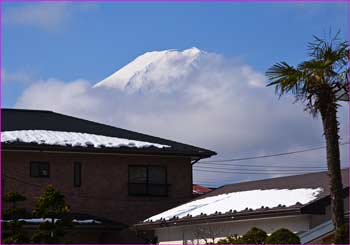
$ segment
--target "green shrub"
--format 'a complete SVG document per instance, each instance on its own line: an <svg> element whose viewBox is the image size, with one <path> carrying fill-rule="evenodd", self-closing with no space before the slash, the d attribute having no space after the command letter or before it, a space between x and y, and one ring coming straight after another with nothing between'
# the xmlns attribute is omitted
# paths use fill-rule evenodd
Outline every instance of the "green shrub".
<svg viewBox="0 0 350 245"><path fill-rule="evenodd" d="M4 195L3 200L5 202L9 202L14 203L23 201L27 200L25 199L27 198L19 193L15 192L9 192Z"/></svg>
<svg viewBox="0 0 350 245"><path fill-rule="evenodd" d="M36 206L33 211L33 214L38 217L43 218L53 218L63 214L67 214L69 211L69 206L66 202L64 198L64 195L62 194L58 191L51 185L49 185L45 191L39 198L36 203Z"/></svg>
<svg viewBox="0 0 350 245"><path fill-rule="evenodd" d="M63 194L58 191L51 185L49 185L43 194L39 198L36 203L35 209L33 210L33 214L37 217L45 219L45 218L49 218L51 222L46 222L39 225L37 231L34 232L31 239L35 243L64 243L64 236L65 234L64 229L72 226L71 220L63 220L55 221L55 218L63 217L69 213L69 206L66 202Z"/></svg>
<svg viewBox="0 0 350 245"><path fill-rule="evenodd" d="M240 237L236 234L237 235L232 235L225 238L226 239L221 239L217 241L217 244L239 244L243 243L241 237Z"/></svg>
<svg viewBox="0 0 350 245"><path fill-rule="evenodd" d="M267 237L267 236L266 232L258 228L254 227L253 228L243 235L241 239L243 243L250 244L260 244L264 243Z"/></svg>
<svg viewBox="0 0 350 245"><path fill-rule="evenodd" d="M267 237L267 236L266 232L258 228L254 227L253 227L246 233L241 237L240 237L237 235L229 236L224 239L221 239L216 243L221 244L263 244L265 241Z"/></svg>
<svg viewBox="0 0 350 245"><path fill-rule="evenodd" d="M12 221L8 222L4 222L2 225L2 241L4 244L15 243L28 243L29 241L29 239L26 232L24 231L22 227L25 223L24 221Z"/></svg>
<svg viewBox="0 0 350 245"><path fill-rule="evenodd" d="M25 235L21 234L15 234L9 237L3 237L2 243L5 244L24 244L29 243L29 241Z"/></svg>
<svg viewBox="0 0 350 245"><path fill-rule="evenodd" d="M2 219L7 220L7 222L3 222L2 227L2 243L6 244L17 243L28 243L29 241L28 234L24 231L23 226L26 223L23 221L18 221L18 219L26 215L26 210L23 208L18 208L16 203L24 201L27 199L24 196L16 192L9 192L4 195L3 200L4 202L11 203L11 207L4 211L2 215Z"/></svg>
<svg viewBox="0 0 350 245"><path fill-rule="evenodd" d="M287 229L281 228L272 233L270 236L268 236L265 242L267 244L300 244L300 240L298 236L292 232Z"/></svg>
<svg viewBox="0 0 350 245"><path fill-rule="evenodd" d="M299 237L292 232L287 229L282 228L282 229L277 230L274 232L269 236L267 236L266 232L258 228L254 227L253 228L243 235L244 236L239 237L238 235L230 236L226 237L225 239L221 239L216 242L219 244L300 244L300 240ZM344 232L345 230L347 228L344 228Z"/></svg>

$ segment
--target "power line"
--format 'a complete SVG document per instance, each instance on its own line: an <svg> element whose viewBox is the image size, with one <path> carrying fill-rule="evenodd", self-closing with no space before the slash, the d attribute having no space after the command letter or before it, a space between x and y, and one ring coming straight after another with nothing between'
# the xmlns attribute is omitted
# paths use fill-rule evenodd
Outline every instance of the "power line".
<svg viewBox="0 0 350 245"><path fill-rule="evenodd" d="M227 170L244 171L261 171L274 172L278 171L289 172L305 172L305 170L303 169L282 169L284 170L278 169L263 169L265 170L259 169L249 169L235 168L237 169L231 168L213 167L206 167L197 166L199 167L194 167L194 169L199 169L197 168L206 169L223 170ZM325 168L322 170L326 170ZM318 171L321 169L317 169ZM316 169L315 170L316 172Z"/></svg>
<svg viewBox="0 0 350 245"><path fill-rule="evenodd" d="M203 161L200 163L210 163L225 162L240 161L257 159L273 157L294 154L302 153L307 152L318 150L326 148L326 146L322 146L320 147L310 148L302 150L287 152L280 153L274 154L264 155L252 157L239 158L227 159L218 160L208 161ZM348 142L343 142L345 143L341 143L338 145L346 145L350 143Z"/></svg>
<svg viewBox="0 0 350 245"><path fill-rule="evenodd" d="M215 170L199 169L198 168L193 170L203 172L217 173L232 174L257 174L257 175L261 174L265 175L270 173L268 172L245 172L235 171L237 172L229 171L219 171ZM314 171L312 172L279 172L273 172L270 174L283 174L287 175L292 174L299 174L310 173L314 173L318 171Z"/></svg>
<svg viewBox="0 0 350 245"><path fill-rule="evenodd" d="M269 165L261 164L263 165L259 165L253 164L255 165L248 164L250 165L244 164L238 164L224 163L220 163L202 162L199 162L195 164L197 164L198 167L198 164L207 165L227 166L231 166L236 167L234 166L241 167L253 167L264 168L269 167L282 168L293 169L325 169L328 167L324 166L325 167L317 166L280 166L277 164L281 164L281 163ZM196 165L194 166L195 168L196 166Z"/></svg>

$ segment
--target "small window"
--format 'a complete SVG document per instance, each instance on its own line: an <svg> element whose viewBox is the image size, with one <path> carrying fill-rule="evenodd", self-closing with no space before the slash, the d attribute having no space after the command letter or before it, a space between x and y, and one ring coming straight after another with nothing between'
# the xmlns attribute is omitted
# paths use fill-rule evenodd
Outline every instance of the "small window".
<svg viewBox="0 0 350 245"><path fill-rule="evenodd" d="M165 167L157 166L129 166L129 195L150 196L167 196L168 192L167 175Z"/></svg>
<svg viewBox="0 0 350 245"><path fill-rule="evenodd" d="M80 187L81 185L81 163L79 162L75 162L74 165L74 187Z"/></svg>
<svg viewBox="0 0 350 245"><path fill-rule="evenodd" d="M30 176L33 177L49 177L49 163L47 162L30 162Z"/></svg>

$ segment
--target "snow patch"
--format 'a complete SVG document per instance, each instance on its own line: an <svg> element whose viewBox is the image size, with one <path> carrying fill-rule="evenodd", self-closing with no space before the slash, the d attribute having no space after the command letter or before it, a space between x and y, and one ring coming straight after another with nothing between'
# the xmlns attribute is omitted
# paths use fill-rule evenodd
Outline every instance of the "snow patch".
<svg viewBox="0 0 350 245"><path fill-rule="evenodd" d="M86 224L93 224L93 223L97 224L101 224L101 222L96 220L91 219L85 220L79 220L73 219L73 223Z"/></svg>
<svg viewBox="0 0 350 245"><path fill-rule="evenodd" d="M109 148L130 147L143 148L152 147L163 148L171 146L147 142L126 139L85 133L71 132L52 131L46 130L21 130L17 131L5 131L1 133L1 143L14 143L18 142L25 143L32 143L49 145L64 146L70 146L89 147L91 146L97 148L107 147Z"/></svg>
<svg viewBox="0 0 350 245"><path fill-rule="evenodd" d="M30 219L18 219L18 221L22 221L30 223L39 223L52 222L51 218L34 218ZM54 219L54 223L55 223L60 219Z"/></svg>
<svg viewBox="0 0 350 245"><path fill-rule="evenodd" d="M30 219L18 219L18 221L23 221L29 223L39 223L52 222L51 218L34 218ZM93 220L94 219L81 220L73 219L72 221L73 223L86 224L99 224L103 223L101 221ZM13 220L11 220L2 220L2 222L9 222ZM54 219L54 223L55 223L61 219Z"/></svg>
<svg viewBox="0 0 350 245"><path fill-rule="evenodd" d="M149 218L144 221L154 221L162 219L168 220L174 217L174 216L180 218L190 215L193 217L203 214L209 215L218 212L225 213L231 210L235 210L238 212L245 210L246 208L254 210L262 207L262 206L270 208L278 207L280 205L284 205L287 207L295 205L298 202L302 204L308 203L317 198L317 196L324 190L320 188L313 189L309 188L301 188L299 189L280 189L258 190L254 190L230 193L218 195L196 200L179 206Z"/></svg>

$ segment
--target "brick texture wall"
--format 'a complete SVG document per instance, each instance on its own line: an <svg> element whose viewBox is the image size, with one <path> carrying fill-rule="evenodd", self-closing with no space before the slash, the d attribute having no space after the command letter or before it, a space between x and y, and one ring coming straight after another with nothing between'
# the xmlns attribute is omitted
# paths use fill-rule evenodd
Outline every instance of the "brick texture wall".
<svg viewBox="0 0 350 245"><path fill-rule="evenodd" d="M84 213L108 219L126 224L133 224L191 199L192 195L192 172L190 158L180 157L142 156L132 155L108 155L68 153L55 153L12 151L2 151L3 193L10 191L16 191L25 195L28 200L23 204L28 210L32 209L35 203L35 199L40 195L48 184L51 184L63 193L71 207L71 212ZM128 195L128 165L157 165L166 166L167 170L167 178L169 186L169 197L137 197ZM48 161L50 164L50 178L40 178L30 177L30 161ZM73 178L73 166L76 161L81 163L82 167L82 182L81 187L74 187Z"/></svg>

